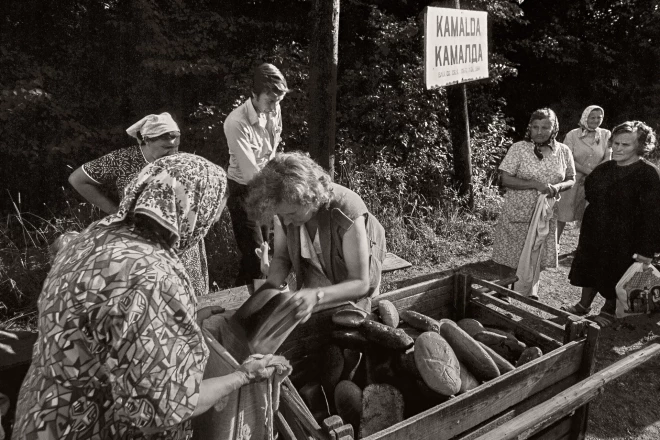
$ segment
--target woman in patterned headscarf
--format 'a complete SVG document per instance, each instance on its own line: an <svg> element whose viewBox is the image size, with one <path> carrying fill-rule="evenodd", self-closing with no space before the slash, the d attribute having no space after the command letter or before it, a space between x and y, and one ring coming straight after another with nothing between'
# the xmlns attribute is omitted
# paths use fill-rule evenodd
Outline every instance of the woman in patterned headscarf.
<svg viewBox="0 0 660 440"><path fill-rule="evenodd" d="M180 129L169 113L147 115L126 130L127 134L136 139L139 143L131 147L122 148L84 164L70 175L69 182L86 200L107 214L113 214L117 211L127 185L144 167L162 157L177 153L180 145ZM191 278L195 291L198 296L207 294L209 290L208 271L204 241L202 239L196 247L192 247L183 256L183 263Z"/></svg>
<svg viewBox="0 0 660 440"><path fill-rule="evenodd" d="M39 298L39 334L34 350L32 364L21 390L13 439L135 439L184 439L190 436L190 418L222 402L231 392L248 383L269 377L271 356L258 360L249 357L234 373L210 379L202 379L209 353L196 318L196 300L189 276L181 263L180 254L198 244L221 214L225 201L226 177L223 169L200 157L184 153L163 158L147 166L127 187L125 196L117 212L91 225L58 252Z"/></svg>
<svg viewBox="0 0 660 440"><path fill-rule="evenodd" d="M516 269L518 266L539 194L545 194L549 197L558 198L560 193L571 188L574 182L575 169L572 155L568 147L555 139L559 129L558 120L555 113L549 107L534 111L531 117L525 139L512 145L499 167L502 178L502 184L506 189L503 207L495 232L492 258L495 262ZM540 252L541 268L558 267L558 250L556 240L556 218L549 221L549 231L544 241ZM536 284L531 293L531 298L538 299Z"/></svg>
<svg viewBox="0 0 660 440"><path fill-rule="evenodd" d="M598 164L611 159L611 149L607 148L611 134L609 130L600 128L604 115L604 111L600 106L590 105L583 111L578 128L571 130L566 136L564 142L573 153L576 170L576 185L564 193L558 204L557 238L559 242L566 222L581 221L585 206L584 180Z"/></svg>

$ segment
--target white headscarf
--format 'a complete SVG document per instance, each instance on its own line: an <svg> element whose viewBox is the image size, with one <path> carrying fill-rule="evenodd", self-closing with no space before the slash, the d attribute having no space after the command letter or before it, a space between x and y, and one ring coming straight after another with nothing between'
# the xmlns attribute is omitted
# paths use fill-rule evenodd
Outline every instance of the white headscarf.
<svg viewBox="0 0 660 440"><path fill-rule="evenodd" d="M139 140L137 133L139 132L143 138L147 138L156 137L169 132L180 132L180 129L169 113L165 112L158 115L152 114L146 116L131 126L126 130L127 134Z"/></svg>
<svg viewBox="0 0 660 440"><path fill-rule="evenodd" d="M601 140L600 136L600 132L597 127L595 130L588 129L587 120L591 112L595 110L599 110L604 114L604 110L600 106L594 105L589 105L583 112L581 116L579 124L581 131L579 137L582 138L586 136L591 131L595 132L595 143L598 144Z"/></svg>

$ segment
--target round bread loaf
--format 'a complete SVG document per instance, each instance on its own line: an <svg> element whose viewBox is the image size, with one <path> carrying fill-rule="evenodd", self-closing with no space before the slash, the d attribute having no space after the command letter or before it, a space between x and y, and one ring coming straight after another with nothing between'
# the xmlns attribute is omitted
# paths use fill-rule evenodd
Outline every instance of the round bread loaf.
<svg viewBox="0 0 660 440"><path fill-rule="evenodd" d="M431 389L440 394L447 396L453 395L459 392L461 386L460 371L460 366L455 354L448 342L436 332L425 332L420 335L415 342L414 347L414 354L416 366L424 381Z"/></svg>
<svg viewBox="0 0 660 440"><path fill-rule="evenodd" d="M362 390L356 384L349 380L344 380L338 383L334 391L334 402L339 416L346 422L352 424L355 432L357 432L362 410Z"/></svg>
<svg viewBox="0 0 660 440"><path fill-rule="evenodd" d="M466 318L457 322L457 325L473 338L476 334L481 332L485 330L484 326L478 321L474 319Z"/></svg>

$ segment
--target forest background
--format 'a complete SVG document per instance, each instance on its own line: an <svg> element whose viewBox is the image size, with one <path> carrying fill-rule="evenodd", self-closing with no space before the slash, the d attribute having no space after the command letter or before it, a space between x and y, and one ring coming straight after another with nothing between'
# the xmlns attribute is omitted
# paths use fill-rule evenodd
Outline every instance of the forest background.
<svg viewBox="0 0 660 440"><path fill-rule="evenodd" d="M132 144L124 129L146 114L169 111L182 129L181 151L196 153L224 166L229 159L222 124L229 112L249 96L252 67L266 61L281 68L292 90L282 104L284 121L283 150L307 150L309 112L317 104L308 100L310 21L311 0L3 0L0 6L0 211L4 220L0 226L0 326L8 327L35 317L35 301L49 267L47 246L61 231L81 229L101 214L75 194L66 180L71 171L90 159ZM423 79L423 30L420 17L429 2L414 0L341 0L337 97L336 180L359 193L388 230L388 249L417 265L432 265L489 248L501 198L495 170L510 144L522 138L531 111L548 105L559 114L561 138L576 126L583 108L594 103L605 108L605 129L629 119L640 119L660 129L660 12L657 0L462 0L461 8L488 11L490 78L467 84L476 207L465 209L452 184L452 154L445 89L425 90ZM226 214L207 239L211 276L216 288L228 287L236 270L236 250Z"/></svg>

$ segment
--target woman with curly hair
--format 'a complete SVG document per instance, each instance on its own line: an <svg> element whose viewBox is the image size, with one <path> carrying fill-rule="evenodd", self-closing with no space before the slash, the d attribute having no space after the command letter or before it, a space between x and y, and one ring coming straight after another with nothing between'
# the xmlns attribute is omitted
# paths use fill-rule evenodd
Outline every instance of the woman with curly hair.
<svg viewBox="0 0 660 440"><path fill-rule="evenodd" d="M386 248L384 229L357 194L347 188L332 182L330 176L310 158L299 152L277 154L250 183L246 206L251 216L270 223L274 215L274 252L267 281L255 294L281 286L293 268L296 277L298 309L297 318L308 317L318 304L337 304L348 301L358 301L378 294Z"/></svg>
<svg viewBox="0 0 660 440"><path fill-rule="evenodd" d="M616 305L616 284L634 261L650 264L654 254L660 252L660 179L659 169L642 158L655 148L656 137L652 129L641 121L628 121L613 128L610 144L612 151L612 160L601 164L585 179L585 196L589 203L585 210L578 245L569 276L572 285L583 287L582 299L569 310L583 315L589 313L592 301L598 292L607 300L594 320L603 327L614 322Z"/></svg>

